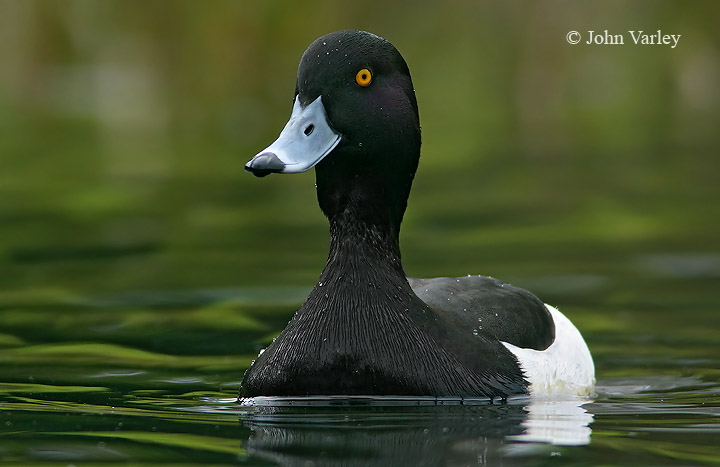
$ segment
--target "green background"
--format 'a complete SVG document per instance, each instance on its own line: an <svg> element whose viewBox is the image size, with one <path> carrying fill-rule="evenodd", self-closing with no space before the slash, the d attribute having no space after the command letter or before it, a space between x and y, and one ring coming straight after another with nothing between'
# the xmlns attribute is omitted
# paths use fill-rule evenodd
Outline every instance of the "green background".
<svg viewBox="0 0 720 467"><path fill-rule="evenodd" d="M703 256L719 252L718 132L720 115L719 3L715 2L447 2L390 2L100 1L1 1L0 7L0 294L50 290L86 294L133 290L249 286L286 284L309 286L320 272L326 251L326 224L315 203L313 174L256 179L243 172L243 163L275 138L289 116L298 57L314 38L336 29L364 28L389 39L405 56L414 79L423 127L423 155L403 229L403 250L408 274L421 276L475 274L523 276L534 262L572 274L634 251L676 249ZM625 46L568 45L564 37L572 29L586 36L589 29L625 34ZM627 30L682 34L678 46L634 46Z"/></svg>

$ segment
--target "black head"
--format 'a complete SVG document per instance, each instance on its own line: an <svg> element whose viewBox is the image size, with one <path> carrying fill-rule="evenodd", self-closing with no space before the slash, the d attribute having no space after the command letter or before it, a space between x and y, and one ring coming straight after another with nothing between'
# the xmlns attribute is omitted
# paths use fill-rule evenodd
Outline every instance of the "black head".
<svg viewBox="0 0 720 467"><path fill-rule="evenodd" d="M366 209L358 215L370 222L386 224L397 235L419 158L420 148L420 129L417 105L408 67L400 53L386 40L371 33L351 30L331 33L314 41L303 54L298 71L293 116L278 140L248 163L245 168L260 176L274 171L289 173L303 171L315 166L320 207L328 217L333 219L351 206L363 205ZM296 155L294 149L306 144L319 148L309 155ZM323 116L329 128L325 129L322 121Z"/></svg>

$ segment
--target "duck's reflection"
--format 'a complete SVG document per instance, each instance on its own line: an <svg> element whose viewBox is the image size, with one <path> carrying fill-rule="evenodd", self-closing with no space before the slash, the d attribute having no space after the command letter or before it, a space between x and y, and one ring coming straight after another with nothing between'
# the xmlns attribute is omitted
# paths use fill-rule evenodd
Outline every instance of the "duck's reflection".
<svg viewBox="0 0 720 467"><path fill-rule="evenodd" d="M524 407L527 412L527 418L522 423L524 430L521 434L513 437L513 439L522 441L546 443L565 446L589 445L591 433L590 425L593 420L593 414L589 412L582 406L592 401L587 399L559 400L548 399L544 400L534 399Z"/></svg>
<svg viewBox="0 0 720 467"><path fill-rule="evenodd" d="M506 457L521 458L543 449L551 450L553 445L580 445L589 443L593 416L581 406L590 400L518 400L505 403L421 404L411 405L404 401L384 401L380 404L368 403L369 399L308 400L288 403L288 399L267 399L249 408L241 417L242 423L253 431L245 446L249 454L290 466L320 459L322 464L415 465L474 465L493 464Z"/></svg>

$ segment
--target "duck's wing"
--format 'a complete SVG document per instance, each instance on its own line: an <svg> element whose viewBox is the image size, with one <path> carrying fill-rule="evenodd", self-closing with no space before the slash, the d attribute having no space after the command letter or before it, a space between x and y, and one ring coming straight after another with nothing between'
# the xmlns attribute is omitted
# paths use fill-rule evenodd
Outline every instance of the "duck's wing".
<svg viewBox="0 0 720 467"><path fill-rule="evenodd" d="M451 315L468 327L468 331L477 334L482 334L524 349L544 350L553 343L555 336L555 325L552 317L545 304L530 292L490 277L480 276L466 276L457 278L442 278L421 279L407 278L417 296L435 310Z"/></svg>

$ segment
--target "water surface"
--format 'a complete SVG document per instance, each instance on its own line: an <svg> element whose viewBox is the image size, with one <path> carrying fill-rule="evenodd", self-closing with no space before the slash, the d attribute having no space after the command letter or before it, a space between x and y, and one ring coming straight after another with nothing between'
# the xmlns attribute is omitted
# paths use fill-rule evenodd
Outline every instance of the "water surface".
<svg viewBox="0 0 720 467"><path fill-rule="evenodd" d="M581 290L546 291L573 304L564 307L585 334L595 359L599 381L594 398L568 400L515 398L508 401L413 398L261 399L239 403L236 396L242 373L258 350L273 337L299 304L305 291L299 288L263 288L131 293L84 299L4 296L0 312L2 351L0 355L0 455L4 462L97 463L111 462L266 465L321 461L328 465L354 462L370 465L445 465L522 464L527 462L604 463L610 458L655 465L720 464L720 385L719 320L711 290L717 281L692 267L688 277L678 279L675 267L672 282L694 297L679 318L676 309L640 300L636 303L589 300L611 281L579 276L563 282ZM665 256L636 260L642 271L646 264L696 264L697 257ZM643 290L633 291L640 298L668 285L663 274L646 277ZM546 276L533 281L538 287L550 282Z"/></svg>

